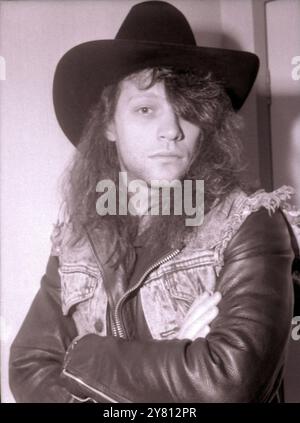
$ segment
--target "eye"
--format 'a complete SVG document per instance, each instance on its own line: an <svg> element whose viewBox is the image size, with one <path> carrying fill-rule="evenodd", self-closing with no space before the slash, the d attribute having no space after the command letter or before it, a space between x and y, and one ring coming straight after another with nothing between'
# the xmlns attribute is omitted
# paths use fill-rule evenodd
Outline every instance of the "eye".
<svg viewBox="0 0 300 423"><path fill-rule="evenodd" d="M143 115L148 115L152 113L153 111L154 110L150 107L146 106L143 106L137 109L138 113L142 114Z"/></svg>

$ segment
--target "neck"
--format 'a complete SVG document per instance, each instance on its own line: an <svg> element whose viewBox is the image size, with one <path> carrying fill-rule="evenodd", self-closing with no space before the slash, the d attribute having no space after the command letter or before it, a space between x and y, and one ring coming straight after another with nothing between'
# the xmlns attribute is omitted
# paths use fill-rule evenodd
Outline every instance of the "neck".
<svg viewBox="0 0 300 423"><path fill-rule="evenodd" d="M156 208L159 202L159 197L151 195L153 194L151 189L145 181L139 179L135 180L128 180L128 174L125 172L120 172L119 181L119 189L127 194L128 194L128 205L127 205L129 214L143 218L143 221L149 220L144 218L151 216L151 209Z"/></svg>

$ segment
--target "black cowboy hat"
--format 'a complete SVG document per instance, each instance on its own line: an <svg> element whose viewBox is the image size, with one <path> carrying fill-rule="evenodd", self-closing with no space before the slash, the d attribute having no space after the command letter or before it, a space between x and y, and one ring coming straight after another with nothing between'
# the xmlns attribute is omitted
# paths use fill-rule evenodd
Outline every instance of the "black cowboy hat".
<svg viewBox="0 0 300 423"><path fill-rule="evenodd" d="M226 90L232 102L233 107L236 111L241 108L255 80L259 65L258 57L252 53L218 48L198 47L189 24L184 16L177 8L163 1L148 1L136 5L132 8L122 24L114 40L99 40L87 42L74 47L65 54L58 63L54 78L53 94L56 116L65 134L75 146L78 144L90 109L97 101L104 86L118 81L131 73L148 67L161 66L171 66L179 68L185 68L189 67L211 72L223 81Z"/></svg>

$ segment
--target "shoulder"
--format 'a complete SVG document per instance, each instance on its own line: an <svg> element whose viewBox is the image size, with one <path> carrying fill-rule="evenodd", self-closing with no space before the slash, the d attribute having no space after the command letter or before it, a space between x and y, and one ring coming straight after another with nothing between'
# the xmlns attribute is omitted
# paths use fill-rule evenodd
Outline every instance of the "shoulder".
<svg viewBox="0 0 300 423"><path fill-rule="evenodd" d="M237 230L235 234L229 239L224 252L224 260L238 256L242 258L245 252L245 254L249 255L251 251L253 255L268 254L276 254L280 252L290 252L291 248L291 239L288 226L281 209L279 208L270 214L268 210L263 207L249 215Z"/></svg>
<svg viewBox="0 0 300 423"><path fill-rule="evenodd" d="M233 215L229 216L228 222L226 223L224 233L231 235L229 240L232 246L238 239L240 240L244 238L248 243L252 240L259 241L262 245L265 243L269 244L276 241L290 240L288 225L283 211L289 207L288 201L294 193L293 189L287 186L283 186L272 192L267 192L263 190L258 191L246 198L240 205Z"/></svg>
<svg viewBox="0 0 300 423"><path fill-rule="evenodd" d="M247 198L243 203L238 213L229 219L216 250L218 254L218 269L220 271L225 262L234 261L252 257L259 256L265 260L266 257L284 256L292 261L295 251L292 236L291 226L286 217L286 211L289 207L288 200L294 191L289 187L283 187L270 193L264 191L260 191Z"/></svg>
<svg viewBox="0 0 300 423"><path fill-rule="evenodd" d="M260 214L264 216L269 222L268 216L272 216L276 210L285 208L287 202L294 193L293 187L284 186L274 191L269 193L263 190L260 190L249 196L240 189L233 190L226 198L219 202L212 208L210 212L205 215L202 225L195 229L192 235L188 241L192 246L207 248L215 248L217 245L224 250L228 243L239 230L245 221L252 215L257 216L252 219L260 219L256 213L261 210L265 210L265 212Z"/></svg>
<svg viewBox="0 0 300 423"><path fill-rule="evenodd" d="M269 193L263 190L258 191L249 196L242 192L236 195L227 214L218 226L218 239L215 245L215 249L218 259L220 269L223 266L225 258L232 256L236 253L241 253L244 249L248 251L252 248L255 252L266 250L271 253L271 249L276 250L277 246L281 246L285 248L290 248L291 242L288 226L282 211L288 206L288 201L295 191L290 187L284 186L274 191Z"/></svg>

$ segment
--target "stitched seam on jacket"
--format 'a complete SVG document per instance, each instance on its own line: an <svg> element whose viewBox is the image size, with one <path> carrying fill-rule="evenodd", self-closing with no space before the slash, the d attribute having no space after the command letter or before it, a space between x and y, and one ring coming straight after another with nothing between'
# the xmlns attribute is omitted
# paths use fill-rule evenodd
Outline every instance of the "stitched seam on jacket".
<svg viewBox="0 0 300 423"><path fill-rule="evenodd" d="M160 280L163 276L171 274L177 274L175 273L201 268L212 268L215 264L215 260L211 260L211 261L204 264L200 264L200 265L196 263L192 266L179 268L180 269L173 269L167 270L158 268L152 273L156 273L152 276L148 277L145 281L144 286L156 280Z"/></svg>

